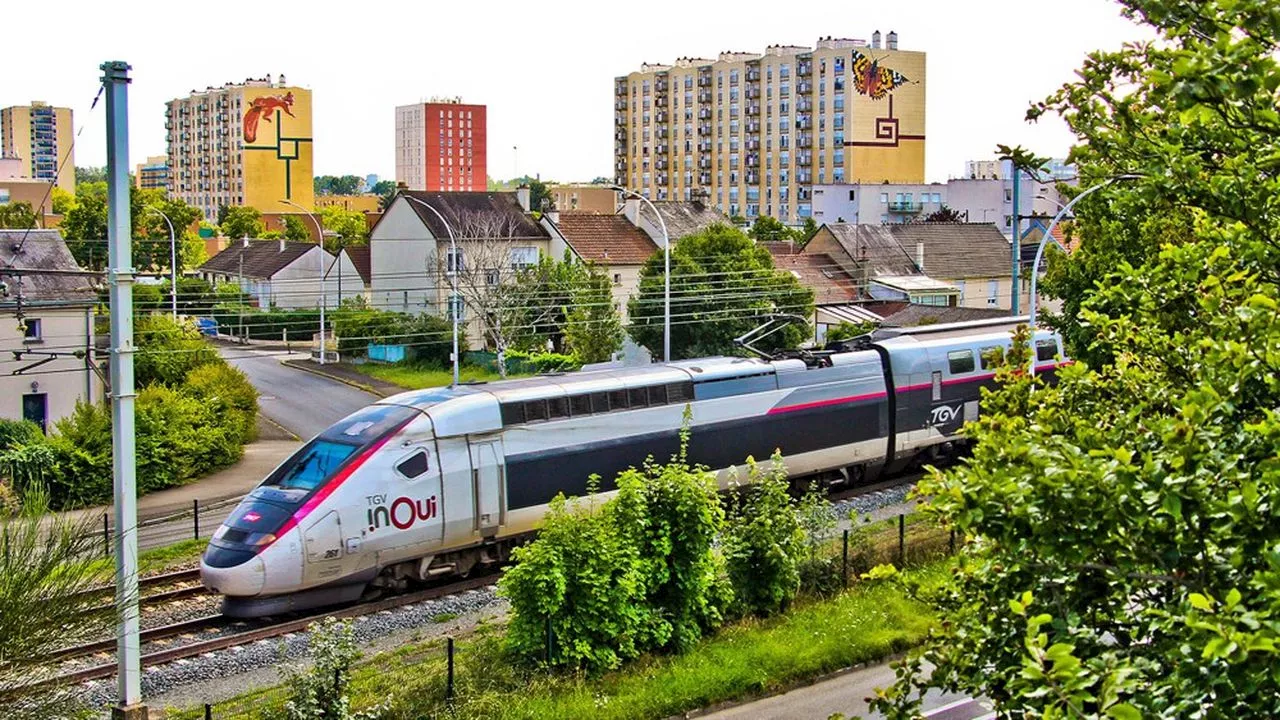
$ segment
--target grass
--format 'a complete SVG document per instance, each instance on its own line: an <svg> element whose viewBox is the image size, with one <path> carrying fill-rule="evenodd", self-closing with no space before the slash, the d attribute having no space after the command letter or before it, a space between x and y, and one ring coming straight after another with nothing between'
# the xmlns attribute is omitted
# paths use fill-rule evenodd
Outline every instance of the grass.
<svg viewBox="0 0 1280 720"><path fill-rule="evenodd" d="M789 613L768 619L746 619L726 627L685 654L648 656L600 677L568 673L547 673L529 668L507 654L499 626L487 626L456 642L456 703L451 714L444 701L445 660L442 640L409 645L367 660L354 671L350 686L354 709L369 707L390 696L395 700L387 718L555 718L578 717L630 719L666 717L720 702L768 694L850 665L877 660L918 644L936 620L929 608L904 596L900 586L883 583L860 583L833 598L798 601ZM285 698L280 687L248 694L214 707L217 718L278 718ZM928 586L946 577L946 561L933 563L908 573ZM199 718L201 712L194 707L172 717Z"/></svg>
<svg viewBox="0 0 1280 720"><path fill-rule="evenodd" d="M364 363L352 367L357 371L374 378L410 389L446 386L452 382L452 369L443 369L432 366ZM502 379L497 373L484 368L464 365L460 369L460 382L488 382ZM513 373L510 378L527 376Z"/></svg>
<svg viewBox="0 0 1280 720"><path fill-rule="evenodd" d="M208 539L196 539L192 538L166 546L138 552L138 571L141 576L157 575L170 571L195 565L208 544ZM113 558L99 558L90 562L103 573L104 581L111 581L111 576L115 566Z"/></svg>

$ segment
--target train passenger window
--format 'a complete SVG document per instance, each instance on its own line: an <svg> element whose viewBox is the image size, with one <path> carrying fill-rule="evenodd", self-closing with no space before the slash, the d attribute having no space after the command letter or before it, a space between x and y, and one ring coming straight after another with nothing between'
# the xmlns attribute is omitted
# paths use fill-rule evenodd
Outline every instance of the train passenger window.
<svg viewBox="0 0 1280 720"><path fill-rule="evenodd" d="M693 386L692 382L684 382L680 383L671 383L667 385L667 401L670 403L682 403L692 401L694 397Z"/></svg>
<svg viewBox="0 0 1280 720"><path fill-rule="evenodd" d="M1055 340L1038 340L1036 343L1036 355L1037 361L1045 362L1046 361L1053 361L1057 353L1057 346Z"/></svg>
<svg viewBox="0 0 1280 720"><path fill-rule="evenodd" d="M609 402L611 410L620 410L629 408L628 395L626 390L609 391Z"/></svg>
<svg viewBox="0 0 1280 720"><path fill-rule="evenodd" d="M425 473L429 468L427 453L421 450L396 465L396 470L405 477L409 479L413 479Z"/></svg>
<svg viewBox="0 0 1280 720"><path fill-rule="evenodd" d="M646 407L649 404L647 398L647 388L633 388L628 391L630 407L634 409Z"/></svg>
<svg viewBox="0 0 1280 720"><path fill-rule="evenodd" d="M573 417L588 415L592 413L591 400L591 395L585 394L569 397L570 413Z"/></svg>
<svg viewBox="0 0 1280 720"><path fill-rule="evenodd" d="M999 346L990 346L979 349L979 355L982 369L986 370L995 367L996 359L1002 357L1002 348Z"/></svg>
<svg viewBox="0 0 1280 720"><path fill-rule="evenodd" d="M550 398L547 402L549 419L555 419L569 417L568 399L563 397L557 398Z"/></svg>
<svg viewBox="0 0 1280 720"><path fill-rule="evenodd" d="M598 392L590 394L591 402L591 413L605 413L610 411L610 403L609 401L610 393L606 392Z"/></svg>
<svg viewBox="0 0 1280 720"><path fill-rule="evenodd" d="M667 388L664 384L659 386L653 386L648 388L649 404L654 406L667 404L668 400L667 395Z"/></svg>
<svg viewBox="0 0 1280 720"><path fill-rule="evenodd" d="M524 403L514 402L516 403L506 403L501 405L501 417L504 425L510 425L524 423L526 419Z"/></svg>
<svg viewBox="0 0 1280 720"><path fill-rule="evenodd" d="M539 421L548 419L547 400L533 400L525 403L525 413L527 422Z"/></svg>
<svg viewBox="0 0 1280 720"><path fill-rule="evenodd" d="M972 350L958 350L948 352L949 372L954 375L973 372L975 367L974 359Z"/></svg>

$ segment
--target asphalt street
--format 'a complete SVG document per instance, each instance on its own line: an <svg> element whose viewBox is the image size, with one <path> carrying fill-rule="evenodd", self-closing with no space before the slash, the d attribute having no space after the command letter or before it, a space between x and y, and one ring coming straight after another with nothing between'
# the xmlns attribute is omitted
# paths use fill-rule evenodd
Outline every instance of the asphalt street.
<svg viewBox="0 0 1280 720"><path fill-rule="evenodd" d="M281 365L279 352L270 352L238 347L222 347L218 350L228 362L245 372L260 395L259 402L261 413L305 440L309 439L347 415L378 400L374 395L327 378Z"/></svg>

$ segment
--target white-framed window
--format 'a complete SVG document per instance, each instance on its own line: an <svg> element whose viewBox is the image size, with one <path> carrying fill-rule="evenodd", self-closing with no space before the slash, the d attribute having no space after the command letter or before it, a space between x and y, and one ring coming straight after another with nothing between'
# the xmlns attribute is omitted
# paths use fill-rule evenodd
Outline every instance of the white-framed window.
<svg viewBox="0 0 1280 720"><path fill-rule="evenodd" d="M512 268L517 270L533 266L539 261L539 250L535 247L513 247L510 251L510 255Z"/></svg>
<svg viewBox="0 0 1280 720"><path fill-rule="evenodd" d="M455 250L451 248L447 252L447 271L452 273L465 269L465 257L461 247Z"/></svg>
<svg viewBox="0 0 1280 720"><path fill-rule="evenodd" d="M24 338L24 342L31 343L36 343L43 342L42 327L42 321L38 318L27 317L24 320L25 333Z"/></svg>
<svg viewBox="0 0 1280 720"><path fill-rule="evenodd" d="M998 280L988 280L987 297L987 303L990 307L998 304Z"/></svg>

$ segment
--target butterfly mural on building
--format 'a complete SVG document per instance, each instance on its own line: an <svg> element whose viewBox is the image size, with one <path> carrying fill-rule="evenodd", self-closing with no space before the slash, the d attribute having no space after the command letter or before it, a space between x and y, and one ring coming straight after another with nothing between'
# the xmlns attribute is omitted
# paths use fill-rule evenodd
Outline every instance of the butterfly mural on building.
<svg viewBox="0 0 1280 720"><path fill-rule="evenodd" d="M855 89L860 93L876 100L884 98L890 91L909 82L908 78L898 72L879 65L879 61L871 58L857 50L852 50L852 79Z"/></svg>

